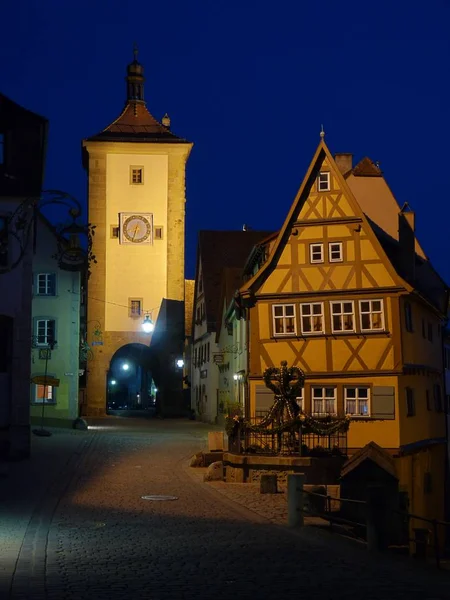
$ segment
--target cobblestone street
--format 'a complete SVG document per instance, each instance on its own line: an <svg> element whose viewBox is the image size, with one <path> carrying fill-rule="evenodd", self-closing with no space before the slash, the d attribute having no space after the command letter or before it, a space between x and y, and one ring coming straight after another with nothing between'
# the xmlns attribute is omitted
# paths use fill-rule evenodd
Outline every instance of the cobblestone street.
<svg viewBox="0 0 450 600"><path fill-rule="evenodd" d="M377 558L338 539L309 528L295 533L263 511L249 510L233 500L233 491L222 484L207 484L186 464L193 454L204 447L209 426L187 421L109 419L92 422L97 428L82 434L82 450L74 453L64 472L50 484L26 529L11 585L2 598L59 599L63 600L90 599L221 599L297 597L301 598L342 599L346 598L430 600L450 598L450 576L433 568L418 567L411 559ZM176 496L177 500L153 501L141 498L150 495ZM54 443L51 438L38 443Z"/></svg>

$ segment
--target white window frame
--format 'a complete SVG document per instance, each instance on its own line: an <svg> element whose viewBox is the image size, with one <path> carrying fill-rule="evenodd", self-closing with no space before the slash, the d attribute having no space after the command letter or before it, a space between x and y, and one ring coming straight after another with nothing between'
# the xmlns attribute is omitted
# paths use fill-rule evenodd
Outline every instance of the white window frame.
<svg viewBox="0 0 450 600"><path fill-rule="evenodd" d="M367 331L378 332L385 331L385 322L384 299L368 299L366 300L359 300L359 313L360 327L361 331ZM373 315L381 313L381 328L373 328ZM370 328L363 328L363 314L368 314L370 317ZM381 311L373 311L372 306L372 302L380 302L381 306ZM370 306L369 312L362 310L362 303L368 302Z"/></svg>
<svg viewBox="0 0 450 600"><path fill-rule="evenodd" d="M319 172L319 174L317 178L317 191L319 192L323 192L330 191L331 187L331 173L328 171L321 171L323 172ZM324 181L320 180L322 176L326 176Z"/></svg>
<svg viewBox="0 0 450 600"><path fill-rule="evenodd" d="M324 261L324 250L323 243L311 243L310 246L310 260L311 264L316 264L323 263ZM312 257L314 254L319 251L320 249L320 259L316 259Z"/></svg>
<svg viewBox="0 0 450 600"><path fill-rule="evenodd" d="M130 298L129 301L129 316L132 318L141 318L143 313L143 303L142 299L138 298ZM133 303L138 303L137 306L133 306ZM138 308L138 310L135 309Z"/></svg>
<svg viewBox="0 0 450 600"><path fill-rule="evenodd" d="M356 321L354 301L346 300L342 301L336 301L330 302L331 320L331 328L333 333L354 333L356 330ZM334 316L337 315L342 316L352 314L353 320L353 329L334 329ZM343 313L343 304L351 304L352 308L352 313ZM341 305L340 313L334 313L332 307L336 305Z"/></svg>
<svg viewBox="0 0 450 600"><path fill-rule="evenodd" d="M320 335L324 334L325 325L324 306L324 302L314 302L310 303L300 303L300 329L303 335L307 336L312 335ZM313 317L321 316L321 330L316 332L313 328ZM311 325L311 331L304 331L303 322L303 318L309 318ZM314 314L313 309L314 306L320 306L321 314ZM310 307L310 314L304 314L304 307Z"/></svg>
<svg viewBox="0 0 450 600"><path fill-rule="evenodd" d="M295 304L273 304L272 307L273 333L274 337L278 337L297 336L297 328L296 315ZM286 332L286 318L293 318L294 322L294 332ZM283 332L279 334L276 330L276 320L282 320L283 324ZM276 309L281 307L283 310L283 315L275 315ZM286 308L293 308L293 315L286 315Z"/></svg>
<svg viewBox="0 0 450 600"><path fill-rule="evenodd" d="M318 416L337 415L337 386L311 386L311 414L314 416ZM329 412L321 411L316 411L315 401L322 402L322 408L325 408L325 402L332 400L333 402L333 411ZM326 397L326 390L333 390L334 394L332 398L330 396ZM314 390L321 390L321 398L315 397Z"/></svg>
<svg viewBox="0 0 450 600"><path fill-rule="evenodd" d="M328 246L329 256L329 262L332 263L339 262L343 262L343 243L339 241L337 242L329 242ZM332 246L338 246L339 252L339 257L337 258L333 258L332 256L333 252L336 252L336 249L332 251Z"/></svg>
<svg viewBox="0 0 450 600"><path fill-rule="evenodd" d="M53 336L56 337L56 323L55 319L45 318L37 318L35 321L35 332L36 346L42 347L46 347L49 343L48 339L49 333L49 329L48 325L51 321L53 324ZM45 342L39 341L39 323L45 323L45 332L44 336Z"/></svg>
<svg viewBox="0 0 450 600"><path fill-rule="evenodd" d="M369 418L371 415L371 407L370 386L359 386L355 385L353 386L344 386L344 409L346 414L351 417L364 418ZM353 413L348 410L348 402L355 402L355 412ZM360 406L363 402L367 404L367 413L365 414L360 410ZM355 390L355 398L348 398L348 390ZM365 397L359 395L361 389L367 391L367 396Z"/></svg>
<svg viewBox="0 0 450 600"><path fill-rule="evenodd" d="M40 296L56 296L56 274L52 273L41 272L36 274L36 291L35 295ZM43 292L40 291L40 278L44 278L44 285L45 291ZM51 283L53 280L53 293L51 293Z"/></svg>
<svg viewBox="0 0 450 600"><path fill-rule="evenodd" d="M42 405L43 404L48 405L52 405L56 404L56 400L55 395L56 388L50 385L45 386L46 388L46 398L39 398L38 395L39 388L44 388L44 385L40 384L33 384L34 389L33 394L33 403Z"/></svg>
<svg viewBox="0 0 450 600"><path fill-rule="evenodd" d="M298 394L295 399L298 406L299 406L300 412L304 412L304 387L303 387L299 390Z"/></svg>

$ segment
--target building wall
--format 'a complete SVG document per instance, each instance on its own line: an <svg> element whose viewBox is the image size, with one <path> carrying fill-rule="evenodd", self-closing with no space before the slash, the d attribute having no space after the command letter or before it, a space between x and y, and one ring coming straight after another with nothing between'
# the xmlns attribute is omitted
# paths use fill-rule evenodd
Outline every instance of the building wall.
<svg viewBox="0 0 450 600"><path fill-rule="evenodd" d="M39 220L37 235L36 253L33 259L33 296L32 305L33 327L37 318L55 318L56 326L55 338L57 342L47 365L47 373L60 380L60 385L55 391L56 403L45 405L44 414L46 421L64 424L69 424L78 417L79 381L80 301L80 273L60 270L53 256L58 251L55 237L46 224ZM54 273L56 277L56 294L52 296L40 296L37 292L36 277L38 273ZM39 346L32 349L31 364L31 377L45 374L45 359L39 357ZM31 383L31 405L30 414L32 422L41 422L42 404L35 401L35 385ZM35 337L36 333L34 326L31 335Z"/></svg>
<svg viewBox="0 0 450 600"><path fill-rule="evenodd" d="M113 353L125 343L151 343L151 334L143 334L139 331L142 319L133 319L128 316L128 298L142 298L144 310L153 311L152 318L155 323L163 297L184 301L184 256L185 166L192 144L149 144L85 142L85 148L89 155L88 177L89 181L89 222L96 225L93 250L97 260L88 283L87 333L93 356L88 366L86 415L101 415L105 413L106 395L106 376ZM120 245L117 239L111 239L111 226L118 226L118 212L139 212L154 212L154 226L163 226L163 240L155 240L153 245L138 247L130 244ZM144 184L140 186L130 185L129 165L144 165ZM97 328L103 333L101 341L93 334ZM102 342L92 347L92 341Z"/></svg>
<svg viewBox="0 0 450 600"><path fill-rule="evenodd" d="M0 275L3 294L0 294L0 314L12 319L12 330L11 359L7 365L7 371L0 374L0 426L3 430L0 434L0 439L10 444L10 456L21 458L29 456L30 452L30 390L31 318L32 245L30 240L18 265L10 271ZM0 215L12 215L18 206L25 198L9 198L1 197L0 202ZM19 257L20 253L18 245L13 239L9 239L10 262L14 263Z"/></svg>

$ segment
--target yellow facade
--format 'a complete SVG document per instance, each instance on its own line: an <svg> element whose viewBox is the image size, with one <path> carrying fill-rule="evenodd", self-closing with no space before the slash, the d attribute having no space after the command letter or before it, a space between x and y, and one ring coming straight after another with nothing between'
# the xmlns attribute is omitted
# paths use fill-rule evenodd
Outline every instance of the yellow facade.
<svg viewBox="0 0 450 600"><path fill-rule="evenodd" d="M298 366L306 374L302 400L302 411L314 415L318 406L332 407L328 412L342 416L350 413L351 420L347 439L349 455L372 441L397 456L400 488L408 491L415 507L424 515L442 516L444 461L440 460L445 434L443 399L442 327L445 320L445 301L441 306L431 302L402 277L391 261L372 222L360 206L325 144L322 140L310 168L265 264L240 290L247 305L250 323L249 370L250 415L256 415L258 410L258 391L261 387L264 370L286 360L289 366ZM416 480L412 481L411 471L426 472L429 467L434 484L432 501L415 491ZM320 400L321 390L328 390L330 401ZM441 281L443 299L448 291ZM354 401L353 394L361 394L363 399ZM411 458L417 451L419 458Z"/></svg>

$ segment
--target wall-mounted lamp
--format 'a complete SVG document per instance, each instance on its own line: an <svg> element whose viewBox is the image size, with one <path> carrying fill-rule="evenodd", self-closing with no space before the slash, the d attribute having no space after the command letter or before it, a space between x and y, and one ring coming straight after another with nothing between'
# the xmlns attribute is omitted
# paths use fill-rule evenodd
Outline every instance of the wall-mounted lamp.
<svg viewBox="0 0 450 600"><path fill-rule="evenodd" d="M142 324L142 328L145 333L152 333L154 330L154 324L150 316L150 314L146 314L144 318L144 320Z"/></svg>
<svg viewBox="0 0 450 600"><path fill-rule="evenodd" d="M122 369L125 371L129 370L129 368L130 368L128 363L124 363L122 366Z"/></svg>
<svg viewBox="0 0 450 600"><path fill-rule="evenodd" d="M184 366L184 360L180 358L176 360L176 364L177 368L183 368Z"/></svg>
<svg viewBox="0 0 450 600"><path fill-rule="evenodd" d="M116 383L116 379L115 381L114 379L110 381L110 383L111 385L115 385Z"/></svg>

